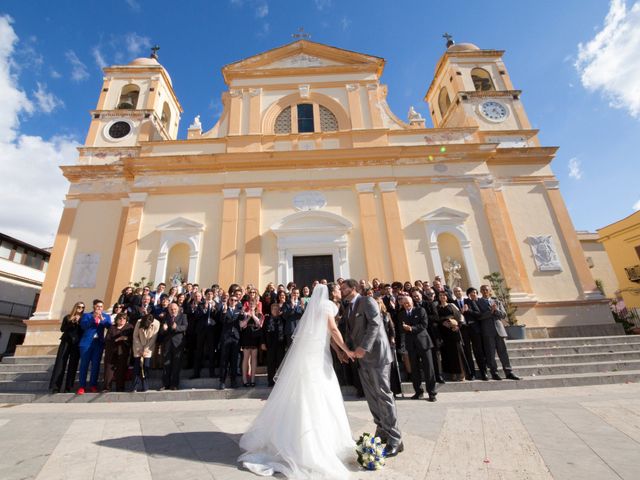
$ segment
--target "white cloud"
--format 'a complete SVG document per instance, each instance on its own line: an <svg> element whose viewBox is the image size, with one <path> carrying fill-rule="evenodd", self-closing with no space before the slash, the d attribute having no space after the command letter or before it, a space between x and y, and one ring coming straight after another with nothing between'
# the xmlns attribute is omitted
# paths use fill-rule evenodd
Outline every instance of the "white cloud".
<svg viewBox="0 0 640 480"><path fill-rule="evenodd" d="M34 94L37 104L39 110L45 113L50 113L58 107L64 105L63 101L57 97L52 93L47 91L47 85L42 83L37 82L37 89Z"/></svg>
<svg viewBox="0 0 640 480"><path fill-rule="evenodd" d="M635 211L640 210L640 198L633 206L633 208Z"/></svg>
<svg viewBox="0 0 640 480"><path fill-rule="evenodd" d="M68 61L72 67L71 77L73 81L79 82L84 80L88 78L89 74L86 65L81 61L73 50L68 50L65 54Z"/></svg>
<svg viewBox="0 0 640 480"><path fill-rule="evenodd" d="M57 166L64 164L73 164L77 156L77 143L66 137L56 137L46 140L38 136L20 134L20 115L32 112L34 107L20 87L15 72L14 59L15 49L18 39L12 27L12 19L8 16L0 16L0 178L5 179L0 192L0 224L4 233L41 247L52 246L62 209L62 201L69 185Z"/></svg>
<svg viewBox="0 0 640 480"><path fill-rule="evenodd" d="M581 162L575 157L570 159L568 165L569 173L569 177L579 180L582 178L583 173L581 167Z"/></svg>
<svg viewBox="0 0 640 480"><path fill-rule="evenodd" d="M255 14L257 18L263 18L268 15L269 11L269 9L268 5L265 1L264 3L259 3L256 7Z"/></svg>
<svg viewBox="0 0 640 480"><path fill-rule="evenodd" d="M259 37L266 37L270 32L270 25L268 22L264 22L261 27L255 34Z"/></svg>
<svg viewBox="0 0 640 480"><path fill-rule="evenodd" d="M325 8L329 8L332 4L332 0L314 0L315 5L317 9L321 11L325 9Z"/></svg>
<svg viewBox="0 0 640 480"><path fill-rule="evenodd" d="M101 69L107 66L108 64L103 55L99 47L95 45L92 49L92 54L97 65Z"/></svg>
<svg viewBox="0 0 640 480"><path fill-rule="evenodd" d="M53 68L50 69L50 74L51 78L58 79L62 77L62 76L58 71Z"/></svg>
<svg viewBox="0 0 640 480"><path fill-rule="evenodd" d="M343 31L346 31L350 26L352 22L351 21L348 17L344 16L343 16L340 21L340 25L341 25Z"/></svg>
<svg viewBox="0 0 640 480"><path fill-rule="evenodd" d="M145 49L149 49L151 46L151 41L148 37L139 35L136 33L129 33L125 35L124 40L127 49L131 56L132 57L137 57L141 55Z"/></svg>
<svg viewBox="0 0 640 480"><path fill-rule="evenodd" d="M604 25L589 42L578 44L578 55L575 66L579 73L582 84L587 90L601 92L609 101L612 107L626 110L636 118L640 117L640 54L640 1L636 1L629 9L625 0L611 0L609 11L604 21Z"/></svg>

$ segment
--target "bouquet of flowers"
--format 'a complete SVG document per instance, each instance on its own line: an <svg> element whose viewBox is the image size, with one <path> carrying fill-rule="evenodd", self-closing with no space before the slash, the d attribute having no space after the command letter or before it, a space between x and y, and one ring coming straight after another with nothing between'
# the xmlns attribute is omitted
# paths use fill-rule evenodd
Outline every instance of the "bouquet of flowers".
<svg viewBox="0 0 640 480"><path fill-rule="evenodd" d="M380 437L376 437L372 436L368 433L363 433L356 443L357 462L364 468L368 470L380 470L385 464L386 453L381 441Z"/></svg>

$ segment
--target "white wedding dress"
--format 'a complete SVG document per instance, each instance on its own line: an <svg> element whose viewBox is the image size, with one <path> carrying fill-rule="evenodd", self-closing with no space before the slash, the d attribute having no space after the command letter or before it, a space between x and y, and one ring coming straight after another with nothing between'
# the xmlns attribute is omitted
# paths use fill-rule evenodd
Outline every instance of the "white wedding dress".
<svg viewBox="0 0 640 480"><path fill-rule="evenodd" d="M347 479L350 474L344 463L355 458L353 441L339 384L333 369L327 320L336 316L337 308L329 299L326 285L317 285L294 334L294 339L277 374L276 383L263 409L245 434L240 438L240 447L246 452L238 458L249 471L262 476L270 476L279 471L288 478L303 479Z"/></svg>

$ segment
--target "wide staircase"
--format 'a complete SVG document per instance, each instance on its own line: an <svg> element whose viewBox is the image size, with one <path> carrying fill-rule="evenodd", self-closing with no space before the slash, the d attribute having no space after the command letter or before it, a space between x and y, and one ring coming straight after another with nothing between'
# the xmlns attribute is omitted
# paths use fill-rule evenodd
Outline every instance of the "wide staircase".
<svg viewBox="0 0 640 480"><path fill-rule="evenodd" d="M640 335L524 340L507 342L510 357L515 373L522 377L521 381L504 380L449 382L438 387L440 392L486 391L490 390L542 388L636 382L640 381ZM206 377L190 380L191 370L183 370L181 374L181 389L177 391L156 391L161 386L160 371L153 371L150 380L150 390L144 393L117 392L79 395L70 394L48 394L48 387L54 356L37 357L5 357L0 364L0 403L150 401L228 398L265 398L269 392L263 367L259 372L256 388L242 388L218 390L218 379ZM413 391L410 383L403 383L403 393L412 395ZM355 390L350 387L343 387L344 395L355 395ZM203 375L208 373L208 369L203 369Z"/></svg>

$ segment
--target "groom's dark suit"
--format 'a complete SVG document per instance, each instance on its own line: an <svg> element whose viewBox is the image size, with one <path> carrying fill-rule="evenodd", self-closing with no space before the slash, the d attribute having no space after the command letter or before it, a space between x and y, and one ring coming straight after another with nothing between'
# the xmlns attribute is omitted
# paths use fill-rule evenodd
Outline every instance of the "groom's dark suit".
<svg viewBox="0 0 640 480"><path fill-rule="evenodd" d="M357 295L351 302L347 303L347 316L346 333L355 350L360 347L366 351L364 357L358 359L359 374L367 402L376 424L376 435L387 439L387 447L396 447L401 444L401 434L398 427L395 401L390 386L390 371L394 356L386 334L378 305L373 298Z"/></svg>

